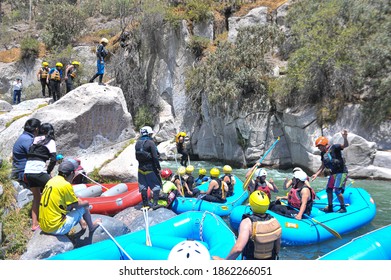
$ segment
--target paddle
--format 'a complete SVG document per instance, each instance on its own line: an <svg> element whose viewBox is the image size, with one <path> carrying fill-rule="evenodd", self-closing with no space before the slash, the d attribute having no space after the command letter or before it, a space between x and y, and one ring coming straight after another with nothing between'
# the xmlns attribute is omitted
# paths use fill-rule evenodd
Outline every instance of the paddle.
<svg viewBox="0 0 391 280"><path fill-rule="evenodd" d="M82 173L78 173L80 174L94 183L103 188L107 190L108 190L110 189L97 182L92 179L86 175Z"/></svg>
<svg viewBox="0 0 391 280"><path fill-rule="evenodd" d="M337 232L331 228L324 224L305 214L303 215L305 216L314 222L318 224L324 228L332 234L339 239L342 239L341 235Z"/></svg>
<svg viewBox="0 0 391 280"><path fill-rule="evenodd" d="M324 224L320 222L315 219L304 213L303 216L304 216L314 222L318 224L324 228L336 237L340 239L342 239L341 235L337 232L331 228ZM289 207L299 212L300 212L300 210L290 205L289 206Z"/></svg>
<svg viewBox="0 0 391 280"><path fill-rule="evenodd" d="M257 162L252 168L251 174L247 177L243 185L243 189L245 189L249 186L248 185L252 179L253 176L256 170ZM278 137L274 143L272 145L265 153L259 161L259 163L263 163L262 162L267 155L271 152L277 143L280 139L280 137Z"/></svg>
<svg viewBox="0 0 391 280"><path fill-rule="evenodd" d="M112 240L120 250L121 252L125 254L125 255L129 260L133 260L132 259L129 255L121 246L115 239L108 231L103 225L100 221L98 224L106 233Z"/></svg>

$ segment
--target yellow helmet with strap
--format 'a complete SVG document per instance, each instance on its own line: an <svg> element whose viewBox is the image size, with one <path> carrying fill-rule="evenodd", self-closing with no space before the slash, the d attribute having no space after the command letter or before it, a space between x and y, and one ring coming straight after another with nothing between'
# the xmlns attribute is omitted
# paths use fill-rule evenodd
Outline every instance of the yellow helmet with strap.
<svg viewBox="0 0 391 280"><path fill-rule="evenodd" d="M177 133L176 137L175 138L176 143L180 142L179 141L179 138L182 137L186 137L187 134L186 133L182 131L182 132Z"/></svg>

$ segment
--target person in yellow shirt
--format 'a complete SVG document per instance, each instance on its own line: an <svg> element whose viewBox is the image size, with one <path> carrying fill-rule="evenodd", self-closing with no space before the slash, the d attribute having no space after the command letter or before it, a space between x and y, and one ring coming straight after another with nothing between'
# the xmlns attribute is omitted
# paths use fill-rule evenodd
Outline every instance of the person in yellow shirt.
<svg viewBox="0 0 391 280"><path fill-rule="evenodd" d="M45 187L40 201L39 214L39 224L43 232L54 235L66 235L78 222L84 230L88 225L89 232L92 233L99 225L102 219L97 219L93 223L89 209L89 204L87 201L83 201L77 198L71 184L72 179L78 166L77 160L69 159L65 159L59 166L58 171L58 175L48 181Z"/></svg>

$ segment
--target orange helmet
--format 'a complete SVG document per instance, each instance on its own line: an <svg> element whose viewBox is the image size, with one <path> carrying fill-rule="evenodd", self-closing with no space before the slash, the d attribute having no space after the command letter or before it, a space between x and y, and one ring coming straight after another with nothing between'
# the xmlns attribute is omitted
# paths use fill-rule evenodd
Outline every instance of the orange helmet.
<svg viewBox="0 0 391 280"><path fill-rule="evenodd" d="M315 142L315 146L318 147L319 145L323 145L324 146L328 145L329 142L327 138L323 136L319 137L318 137Z"/></svg>

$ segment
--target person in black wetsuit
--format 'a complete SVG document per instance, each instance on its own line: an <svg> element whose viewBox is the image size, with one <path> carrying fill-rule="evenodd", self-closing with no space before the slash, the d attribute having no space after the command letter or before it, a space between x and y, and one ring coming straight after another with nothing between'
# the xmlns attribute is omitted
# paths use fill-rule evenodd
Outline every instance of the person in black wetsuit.
<svg viewBox="0 0 391 280"><path fill-rule="evenodd" d="M139 164L138 169L138 176L139 190L142 196L143 207L149 207L148 198L148 189L149 187L153 194L153 201L152 208L156 209L158 204L159 194L162 186L160 176L161 168L160 166L157 148L152 138L153 131L151 127L145 126L140 129L141 136L137 142L135 148L136 158Z"/></svg>

